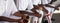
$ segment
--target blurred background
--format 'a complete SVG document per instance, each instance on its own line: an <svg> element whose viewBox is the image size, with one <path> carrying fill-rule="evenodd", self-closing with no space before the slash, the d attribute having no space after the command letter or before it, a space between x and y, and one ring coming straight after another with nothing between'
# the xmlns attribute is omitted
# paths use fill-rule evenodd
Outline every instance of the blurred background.
<svg viewBox="0 0 60 23"><path fill-rule="evenodd" d="M55 21L52 23L60 23L60 8L59 6L59 10L55 10L54 15L53 13L53 18L55 18Z"/></svg>

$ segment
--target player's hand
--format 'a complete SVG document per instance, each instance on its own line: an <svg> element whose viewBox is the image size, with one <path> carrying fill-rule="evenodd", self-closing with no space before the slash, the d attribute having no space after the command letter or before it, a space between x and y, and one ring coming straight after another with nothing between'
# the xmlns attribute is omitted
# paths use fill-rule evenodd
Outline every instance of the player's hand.
<svg viewBox="0 0 60 23"><path fill-rule="evenodd" d="M35 14L33 15L39 18L41 17L41 14Z"/></svg>
<svg viewBox="0 0 60 23"><path fill-rule="evenodd" d="M23 15L19 12L15 12L13 15L21 17Z"/></svg>

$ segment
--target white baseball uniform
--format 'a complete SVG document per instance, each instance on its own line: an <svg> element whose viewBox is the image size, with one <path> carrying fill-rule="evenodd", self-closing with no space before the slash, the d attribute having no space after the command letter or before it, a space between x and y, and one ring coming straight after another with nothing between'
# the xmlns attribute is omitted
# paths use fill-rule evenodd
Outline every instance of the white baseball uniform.
<svg viewBox="0 0 60 23"><path fill-rule="evenodd" d="M50 3L51 0L31 0L33 1L33 5L43 4L44 5ZM39 18L39 23L41 23L43 17L43 13L42 10L38 10L37 13L39 11L40 14L42 14L41 18ZM38 21L38 18L36 17L33 18L33 22L34 23L34 21ZM41 11L42 13L40 13ZM36 23L37 23L38 22L36 22Z"/></svg>
<svg viewBox="0 0 60 23"><path fill-rule="evenodd" d="M33 1L33 5L43 4L43 5L47 4L51 2L51 0L31 0ZM33 23L34 23L34 21L37 23L36 21L38 21L38 18L36 17L33 18ZM41 23L43 16L43 11L42 14L41 18L39 18L39 23ZM51 10L51 9L50 8L50 10ZM41 12L41 11L40 10L40 12Z"/></svg>
<svg viewBox="0 0 60 23"><path fill-rule="evenodd" d="M32 9L33 8L32 1L30 0L17 0L17 6L19 10L26 10L27 8Z"/></svg>
<svg viewBox="0 0 60 23"><path fill-rule="evenodd" d="M48 14L51 14L48 16L46 16L46 18L48 21L48 23L52 23L51 19L52 17L53 11L54 13L54 8L46 7L44 7L48 10Z"/></svg>
<svg viewBox="0 0 60 23"><path fill-rule="evenodd" d="M14 16L13 14L18 11L15 5L14 0L0 0L0 16L9 17L7 18L16 19L21 19L21 17ZM7 23L9 23L8 21ZM5 22L4 21L4 23L5 23Z"/></svg>
<svg viewBox="0 0 60 23"><path fill-rule="evenodd" d="M42 15L39 19L39 23L41 23L43 15L43 12L42 10L35 10L40 14L42 14ZM37 5L41 3L41 1L39 0L32 0L33 4L33 5ZM38 21L38 17L33 17L33 23L37 23Z"/></svg>
<svg viewBox="0 0 60 23"><path fill-rule="evenodd" d="M52 23L51 19L52 13L53 15L54 8L46 7L44 6L44 8L48 10L48 14L51 14L47 17L46 17L48 21L48 23ZM43 5L47 4L51 2L51 0L42 0L42 2L41 2Z"/></svg>
<svg viewBox="0 0 60 23"><path fill-rule="evenodd" d="M34 22L31 23L37 23L38 19L39 18L34 16L32 21ZM34 5L38 5L39 1L40 0L32 0L33 4Z"/></svg>
<svg viewBox="0 0 60 23"><path fill-rule="evenodd" d="M16 0L16 3L18 10L22 11L26 11L26 9L29 9L27 11L30 11L33 7L33 5L32 0ZM32 16L29 17L32 18ZM30 22L31 21L27 22L30 23Z"/></svg>
<svg viewBox="0 0 60 23"><path fill-rule="evenodd" d="M40 0L39 3L39 4L43 4L44 5L50 3L51 0ZM40 19L39 17L39 23L42 23L43 13L45 12L42 12L42 15ZM42 10L41 9L41 11L42 11Z"/></svg>
<svg viewBox="0 0 60 23"><path fill-rule="evenodd" d="M48 15L49 19L47 17L48 21L48 22L52 23L51 19L52 17L53 11L54 13L54 8L49 8L51 9L48 9L50 15L49 16ZM60 5L60 0L58 0L54 2L50 5L54 7Z"/></svg>

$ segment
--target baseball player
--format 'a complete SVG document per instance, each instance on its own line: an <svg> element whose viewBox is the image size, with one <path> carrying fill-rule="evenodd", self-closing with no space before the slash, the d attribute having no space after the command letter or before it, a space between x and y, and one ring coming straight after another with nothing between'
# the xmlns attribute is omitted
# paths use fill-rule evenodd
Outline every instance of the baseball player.
<svg viewBox="0 0 60 23"><path fill-rule="evenodd" d="M52 23L51 18L54 11L54 8L52 7L47 7L43 6L47 11L48 9L48 14L46 16L47 21L48 19L48 23ZM42 0L41 4L42 2L42 5L47 5L52 1L50 0Z"/></svg>
<svg viewBox="0 0 60 23"><path fill-rule="evenodd" d="M53 7L57 7L60 3L59 2L58 4L59 0L56 1L51 4L52 7L47 7L47 10L50 12L47 14L51 14L47 17L48 23L52 23L51 19L54 11L55 9Z"/></svg>
<svg viewBox="0 0 60 23"><path fill-rule="evenodd" d="M29 11L30 10L32 9L34 4L36 5L38 5L38 3L35 4L35 1L33 5L33 0L17 0L18 2L17 1L18 4L17 5L19 10L21 11L25 11L27 7ZM33 16L33 20L34 18L33 23L34 23L35 20L36 22L37 23L38 19L38 17L35 18L35 16ZM31 17L31 16L30 15L30 17Z"/></svg>
<svg viewBox="0 0 60 23"><path fill-rule="evenodd" d="M19 11L26 11L27 8L29 10L27 11L32 11L30 10L34 7L33 6L32 0L17 0L17 7ZM34 17L36 16L30 16L30 18ZM31 21L27 22L30 23L30 22Z"/></svg>
<svg viewBox="0 0 60 23"><path fill-rule="evenodd" d="M40 7L41 5L47 10L48 9L48 15L51 11L54 10L54 8L49 8L44 6L45 5L49 4L51 2L51 0L40 0L39 4L40 4ZM48 20L48 23L52 22L47 19ZM41 23L42 20L38 22ZM43 16L40 19L42 19L43 18ZM51 9L53 9L51 10ZM47 18L48 18L48 17Z"/></svg>
<svg viewBox="0 0 60 23"><path fill-rule="evenodd" d="M0 0L0 16L9 17L7 18L16 19L21 19L21 17L14 16L13 14L17 12L18 12L18 11L15 5L14 0ZM11 22L7 22L3 21L0 23L9 23ZM14 22L13 21L13 23L14 23Z"/></svg>
<svg viewBox="0 0 60 23"><path fill-rule="evenodd" d="M43 13L44 12L40 9L36 9L36 10L40 15L41 13L41 17L40 18L36 17L33 17L33 23L38 23L42 21ZM32 0L34 7L37 6L36 8L38 8L38 3L39 5L40 0Z"/></svg>

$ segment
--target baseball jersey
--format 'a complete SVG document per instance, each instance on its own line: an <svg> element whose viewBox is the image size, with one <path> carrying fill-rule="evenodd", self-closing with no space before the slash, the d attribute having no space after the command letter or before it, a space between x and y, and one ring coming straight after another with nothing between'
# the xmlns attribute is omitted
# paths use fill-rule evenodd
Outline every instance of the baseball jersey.
<svg viewBox="0 0 60 23"><path fill-rule="evenodd" d="M0 16L4 13L6 5L5 4L5 0L0 0Z"/></svg>
<svg viewBox="0 0 60 23"><path fill-rule="evenodd" d="M47 4L51 2L51 0L40 0L39 3L40 4Z"/></svg>
<svg viewBox="0 0 60 23"><path fill-rule="evenodd" d="M28 9L32 9L33 7L32 0L18 0L16 1L17 3L16 4L18 8L18 10L26 10L28 7Z"/></svg>
<svg viewBox="0 0 60 23"><path fill-rule="evenodd" d="M47 4L51 2L51 0L32 0L33 4L34 5L43 4Z"/></svg>
<svg viewBox="0 0 60 23"><path fill-rule="evenodd" d="M13 14L18 11L15 5L14 0L0 0L0 4L1 2L0 7L2 10L0 10L1 11L1 15L0 16L2 16L14 19L18 19L21 18L13 15Z"/></svg>

